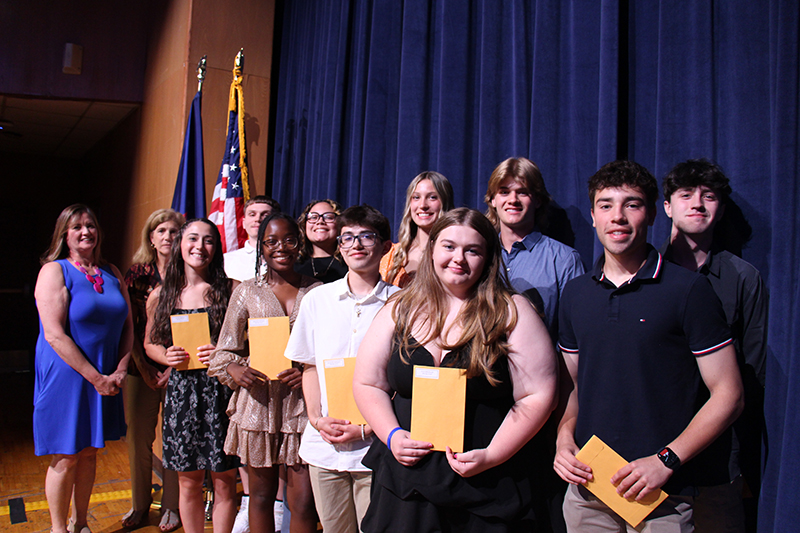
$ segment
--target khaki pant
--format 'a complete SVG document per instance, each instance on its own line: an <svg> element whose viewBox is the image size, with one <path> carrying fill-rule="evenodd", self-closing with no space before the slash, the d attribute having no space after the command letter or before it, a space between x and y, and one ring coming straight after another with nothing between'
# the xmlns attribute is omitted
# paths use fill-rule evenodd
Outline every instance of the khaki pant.
<svg viewBox="0 0 800 533"><path fill-rule="evenodd" d="M692 517L692 497L670 496L657 508L635 529L628 524L614 512L583 487L570 484L565 497L563 506L564 516L568 532L573 533L597 532L624 533L688 533L694 532L694 525Z"/></svg>
<svg viewBox="0 0 800 533"><path fill-rule="evenodd" d="M325 533L355 533L360 531L360 526L370 502L371 472L353 472L329 470L309 465L309 473L317 511Z"/></svg>
<svg viewBox="0 0 800 533"><path fill-rule="evenodd" d="M128 447L131 476L132 506L133 510L148 510L152 501L152 476L154 455L152 451L159 411L163 401L165 389L155 391L149 387L141 377L128 375L124 389L127 430L126 440ZM163 475L162 509L178 510L178 481L177 472L164 468Z"/></svg>

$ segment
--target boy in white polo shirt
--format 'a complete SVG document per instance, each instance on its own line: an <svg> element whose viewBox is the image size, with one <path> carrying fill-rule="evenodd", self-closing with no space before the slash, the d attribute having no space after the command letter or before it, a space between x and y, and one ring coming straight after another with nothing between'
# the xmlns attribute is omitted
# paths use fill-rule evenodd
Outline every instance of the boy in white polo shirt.
<svg viewBox="0 0 800 533"><path fill-rule="evenodd" d="M365 204L346 209L337 219L339 250L350 271L343 279L316 288L306 295L293 328L285 354L287 358L304 364L302 385L309 419L301 441L300 457L308 463L316 507L325 533L353 533L359 531L361 521L369 504L371 472L360 463L372 441L372 429L328 416L326 389L323 360L356 356L361 342L374 317L391 295L399 289L382 281L379 273L380 259L391 247L389 220L377 210Z"/></svg>

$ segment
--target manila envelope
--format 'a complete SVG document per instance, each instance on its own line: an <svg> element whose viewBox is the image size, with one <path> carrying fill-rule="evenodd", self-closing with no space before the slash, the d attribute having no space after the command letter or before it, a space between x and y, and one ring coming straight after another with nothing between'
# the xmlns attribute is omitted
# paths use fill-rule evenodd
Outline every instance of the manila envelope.
<svg viewBox="0 0 800 533"><path fill-rule="evenodd" d="M634 528L652 512L668 495L662 490L652 492L643 501L627 500L616 492L616 487L609 481L613 475L628 462L594 434L575 457L592 468L593 479L584 485L592 493Z"/></svg>
<svg viewBox="0 0 800 533"><path fill-rule="evenodd" d="M277 374L292 367L291 362L284 355L289 337L289 317L272 317L268 318L250 318L248 322L249 340L249 366L263 373L271 380L277 380Z"/></svg>
<svg viewBox="0 0 800 533"><path fill-rule="evenodd" d="M415 365L413 369L412 410L411 415L411 439L433 443L433 450L444 451L448 445L454 453L463 452L466 390L466 370L458 368L434 367Z"/></svg>
<svg viewBox="0 0 800 533"><path fill-rule="evenodd" d="M328 408L328 416L335 418L347 420L352 424L366 424L366 420L357 408L353 394L353 380L356 360L355 356L346 358L327 359L323 361L324 368Z"/></svg>
<svg viewBox="0 0 800 533"><path fill-rule="evenodd" d="M197 348L211 343L208 318L208 313L191 313L193 314L170 315L173 345L182 347L190 355L190 359L176 367L176 370L183 370L206 369L208 367L197 358Z"/></svg>

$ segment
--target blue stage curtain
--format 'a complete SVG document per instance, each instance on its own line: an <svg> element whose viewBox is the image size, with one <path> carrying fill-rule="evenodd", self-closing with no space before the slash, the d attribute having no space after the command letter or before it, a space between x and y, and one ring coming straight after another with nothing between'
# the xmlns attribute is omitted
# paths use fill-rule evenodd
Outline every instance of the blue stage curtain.
<svg viewBox="0 0 800 533"><path fill-rule="evenodd" d="M781 531L792 527L800 485L800 358L798 348L800 285L797 273L800 250L798 163L800 124L800 15L797 0L600 1L521 0L404 0L344 1L287 0L284 4L273 157L273 195L295 215L312 198L331 197L347 205L366 202L386 213L396 231L402 211L406 185L420 170L438 170L451 179L457 204L484 210L483 197L491 170L504 158L523 154L539 164L552 197L566 210L575 234L575 245L588 267L600 252L591 224L585 180L601 165L618 157L638 160L660 179L675 163L702 156L717 161L732 180L733 199L753 228L753 237L741 254L762 272L771 294L766 399L767 448L758 531ZM667 237L670 221L660 211L650 239L660 245Z"/></svg>
<svg viewBox="0 0 800 533"><path fill-rule="evenodd" d="M586 227L588 215L584 181L601 164L616 157L618 1L466 1L462 0L426 1L323 2L300 0L285 3L274 142L273 193L288 211L296 213L312 198L332 197L347 205L364 202L375 206L388 216L396 230L404 206L406 185L422 170L436 170L447 176L454 184L456 204L485 209L483 197L491 170L504 158L524 155L539 163L549 188L555 198L575 198L583 213L572 222ZM591 257L593 242L589 225L578 244Z"/></svg>
<svg viewBox="0 0 800 533"><path fill-rule="evenodd" d="M769 246L762 246L759 251L769 258L771 299L770 312L770 339L771 357L768 369L765 408L768 442L768 455L762 485L762 494L759 518L759 531L786 531L796 527L800 478L797 474L800 468L800 320L800 284L797 265L800 260L800 225L797 218L800 205L800 160L800 44L798 33L800 10L796 1L773 1L770 5L768 21L761 27L770 29L759 38L768 41L768 91L757 96L768 101L768 157L765 171L761 170L745 194L755 197L754 204L764 209L759 216L770 221L762 237L769 240Z"/></svg>

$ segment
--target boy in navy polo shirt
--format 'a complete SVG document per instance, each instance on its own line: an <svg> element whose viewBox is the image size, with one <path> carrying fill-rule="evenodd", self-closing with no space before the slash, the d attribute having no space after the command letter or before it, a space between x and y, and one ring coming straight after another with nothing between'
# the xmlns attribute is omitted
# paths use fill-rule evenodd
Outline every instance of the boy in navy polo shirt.
<svg viewBox="0 0 800 533"><path fill-rule="evenodd" d="M561 300L559 344L569 375L558 434L554 469L570 485L564 503L564 515L569 531L633 531L623 520L580 485L593 478L591 469L574 457L580 448L595 434L630 462L610 479L627 499L640 499L661 487L671 496L648 517L643 531L693 531L692 512L693 487L700 482L690 460L719 436L741 412L743 392L735 354L722 308L707 278L667 262L646 240L648 226L653 224L658 188L655 178L643 167L635 162L617 161L603 166L589 181L592 221L604 250L593 271L568 282ZM701 383L710 391L709 399L700 405Z"/></svg>

